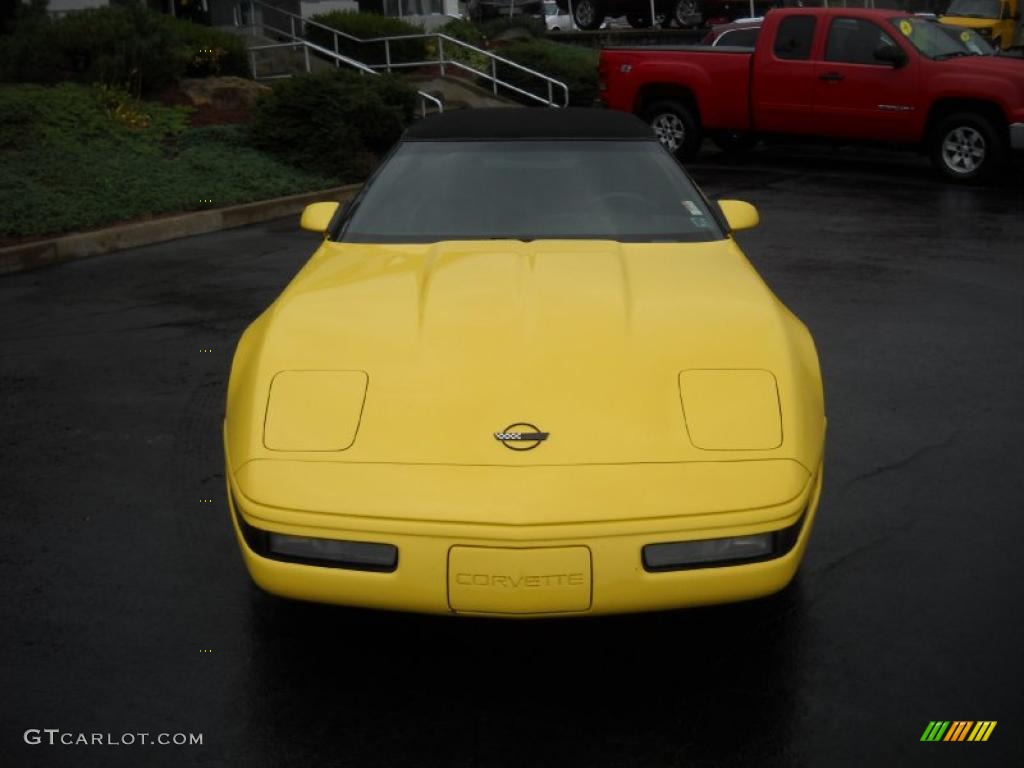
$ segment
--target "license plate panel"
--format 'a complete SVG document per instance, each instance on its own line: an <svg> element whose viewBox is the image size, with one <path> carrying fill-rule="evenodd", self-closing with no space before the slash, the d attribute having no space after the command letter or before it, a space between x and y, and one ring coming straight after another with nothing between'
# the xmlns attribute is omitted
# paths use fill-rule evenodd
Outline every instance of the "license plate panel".
<svg viewBox="0 0 1024 768"><path fill-rule="evenodd" d="M592 603L592 567L590 550L584 546L540 548L507 548L456 546L449 549L448 568L448 605L454 612L473 613L525 614L580 612L589 610Z"/></svg>

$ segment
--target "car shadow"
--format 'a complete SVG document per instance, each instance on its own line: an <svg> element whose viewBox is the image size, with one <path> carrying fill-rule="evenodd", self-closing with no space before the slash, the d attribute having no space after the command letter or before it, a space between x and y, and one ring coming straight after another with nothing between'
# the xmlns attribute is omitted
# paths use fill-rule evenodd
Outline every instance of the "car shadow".
<svg viewBox="0 0 1024 768"><path fill-rule="evenodd" d="M912 187L965 188L944 179L931 165L927 157L919 153L870 145L815 143L795 143L780 140L770 143L763 143L746 152L727 153L706 144L699 155L685 166L699 181L702 173L719 171L759 173L777 173L781 177L793 177L805 175L845 177L852 182L899 180L900 185ZM1024 168L1007 166L1002 173L977 185L967 185L966 188L988 188L1019 190L1024 179Z"/></svg>
<svg viewBox="0 0 1024 768"><path fill-rule="evenodd" d="M486 744L486 764L664 765L702 761L721 766L723 753L735 754L738 765L765 753L766 741L776 741L783 753L791 727L800 676L803 625L802 596L798 581L776 596L734 605L618 617L517 621L407 615L298 603L257 594L252 603L252 647L246 725L255 734L276 733L281 739L313 729L328 743L365 751L361 758L379 765L419 757L420 764L478 764ZM416 725L400 736L391 730L398 722ZM583 743L575 736L582 733L599 734Z"/></svg>

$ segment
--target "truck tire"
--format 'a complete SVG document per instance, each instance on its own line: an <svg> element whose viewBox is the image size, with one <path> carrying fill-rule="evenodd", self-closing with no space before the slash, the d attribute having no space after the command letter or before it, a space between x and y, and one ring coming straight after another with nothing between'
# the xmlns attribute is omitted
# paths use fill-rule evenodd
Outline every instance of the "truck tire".
<svg viewBox="0 0 1024 768"><path fill-rule="evenodd" d="M578 27L584 30L595 30L599 28L604 19L605 13L603 6L598 0L579 0L574 4L573 11L574 21Z"/></svg>
<svg viewBox="0 0 1024 768"><path fill-rule="evenodd" d="M1004 147L992 122L984 116L973 112L950 114L938 121L931 132L929 147L932 163L948 180L965 183L977 182L989 177L1001 166Z"/></svg>
<svg viewBox="0 0 1024 768"><path fill-rule="evenodd" d="M700 147L702 140L702 131L699 120L692 109L683 103L672 100L664 100L651 103L645 110L645 116L661 143L679 159L685 161L693 158Z"/></svg>
<svg viewBox="0 0 1024 768"><path fill-rule="evenodd" d="M672 7L671 19L681 28L694 25L692 20L694 16L702 17L700 6L698 0L677 0ZM699 19L696 24L699 25L700 21Z"/></svg>

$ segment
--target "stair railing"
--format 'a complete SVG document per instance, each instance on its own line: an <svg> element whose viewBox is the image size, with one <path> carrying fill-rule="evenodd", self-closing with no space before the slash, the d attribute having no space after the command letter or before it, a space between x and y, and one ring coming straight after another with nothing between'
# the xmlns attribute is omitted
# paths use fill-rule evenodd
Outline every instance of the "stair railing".
<svg viewBox="0 0 1024 768"><path fill-rule="evenodd" d="M472 74L490 82L493 95L499 95L499 88L511 91L544 105L552 107L566 107L569 102L569 90L565 83L513 61L440 32L391 36L363 39L257 0L243 0L234 7L235 26L252 28L254 35L267 30L292 42L253 47L249 51L296 45L303 45L307 71L309 71L309 55L312 51L335 61L337 66L344 64L377 74L382 70L390 73L398 69L438 65L442 76L451 68ZM395 42L418 39L434 41L435 58L418 61L396 61L393 55ZM340 53L342 40L361 44L379 44L383 46L384 62L380 64L366 64ZM498 69L499 65L522 73L540 83L545 95L532 92L500 77ZM326 31L331 37L334 50L309 42L306 31L310 26ZM452 51L460 51L464 57L488 61L483 70L452 57ZM419 91L422 96L437 100ZM268 15L273 23L268 23Z"/></svg>

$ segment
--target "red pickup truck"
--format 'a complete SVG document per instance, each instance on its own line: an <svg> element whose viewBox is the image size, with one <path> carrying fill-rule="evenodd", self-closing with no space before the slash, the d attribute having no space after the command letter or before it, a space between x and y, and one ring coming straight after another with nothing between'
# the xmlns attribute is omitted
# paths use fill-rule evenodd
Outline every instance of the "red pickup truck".
<svg viewBox="0 0 1024 768"><path fill-rule="evenodd" d="M842 8L788 8L769 11L754 48L685 46L681 47L605 48L600 55L601 98L607 107L637 113L649 121L663 143L683 160L694 156L706 134L725 148L753 143L761 136L780 134L888 142L927 150L935 166L950 179L969 182L987 176L1005 163L1009 150L1024 151L1024 60L998 56L977 33L897 11Z"/></svg>

